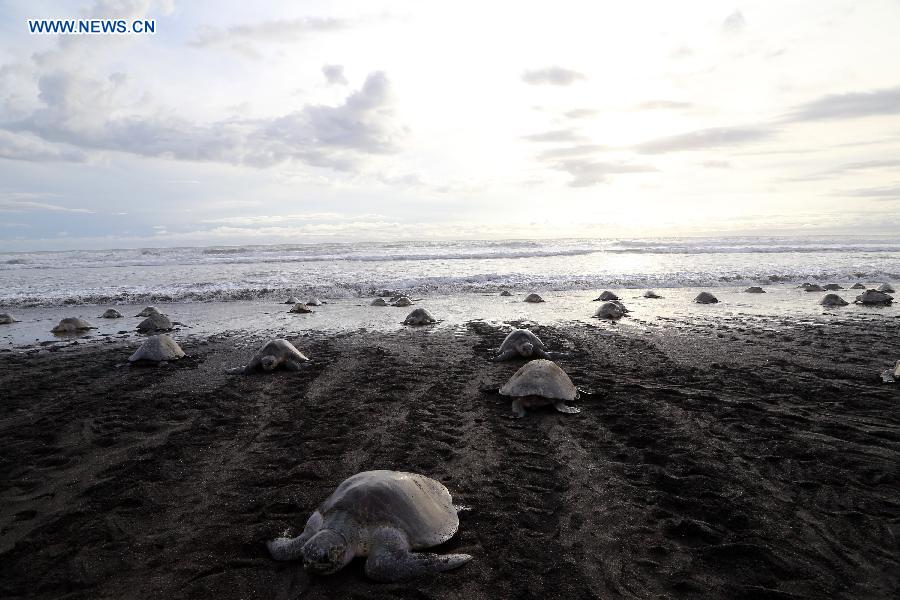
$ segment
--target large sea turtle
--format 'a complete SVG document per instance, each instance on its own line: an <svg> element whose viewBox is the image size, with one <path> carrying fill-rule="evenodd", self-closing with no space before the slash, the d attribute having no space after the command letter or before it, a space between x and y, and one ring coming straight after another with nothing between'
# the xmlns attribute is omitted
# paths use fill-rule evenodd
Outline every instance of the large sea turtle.
<svg viewBox="0 0 900 600"><path fill-rule="evenodd" d="M499 296L508 297L508 296L512 296L512 293L508 290L504 290L499 293Z"/></svg>
<svg viewBox="0 0 900 600"><path fill-rule="evenodd" d="M401 296L394 299L392 299L392 306L397 307L405 307L409 306L413 304L409 297L405 296Z"/></svg>
<svg viewBox="0 0 900 600"><path fill-rule="evenodd" d="M384 307L387 306L387 302L382 298L380 297L375 299L369 304L372 306Z"/></svg>
<svg viewBox="0 0 900 600"><path fill-rule="evenodd" d="M580 395L567 374L553 361L544 359L537 359L529 362L517 371L505 385L499 390L499 394L511 397L512 401L511 409L515 418L522 418L526 413L525 409L549 405L553 405L558 412L573 414L581 411L577 408L568 406L564 403L575 399Z"/></svg>
<svg viewBox="0 0 900 600"><path fill-rule="evenodd" d="M842 299L839 295L832 293L825 296L819 303L820 305L830 307L841 306L845 306L849 304L848 302Z"/></svg>
<svg viewBox="0 0 900 600"><path fill-rule="evenodd" d="M469 554L451 554L441 555L414 551L439 545L451 539L459 528L459 519L449 491L439 482L419 474L384 470L360 472L343 481L309 518L301 535L294 538L279 538L266 543L270 554L277 560L293 560L302 557L307 568L318 574L332 574L344 567L355 557L365 557L365 574L376 581L393 582L455 569L472 559Z"/></svg>
<svg viewBox="0 0 900 600"><path fill-rule="evenodd" d="M117 309L110 308L103 313L100 318L111 319L123 318L123 316Z"/></svg>
<svg viewBox="0 0 900 600"><path fill-rule="evenodd" d="M694 300L695 303L705 304L709 304L718 303L719 301L713 294L704 291L697 295Z"/></svg>
<svg viewBox="0 0 900 600"><path fill-rule="evenodd" d="M653 299L659 299L663 297L655 292L656 291L650 290L646 290L643 295L644 298Z"/></svg>
<svg viewBox="0 0 900 600"><path fill-rule="evenodd" d="M892 303L893 297L883 292L870 289L857 296L855 302L859 304L868 305L888 305Z"/></svg>
<svg viewBox="0 0 900 600"><path fill-rule="evenodd" d="M531 293L525 297L524 301L531 303L541 303L546 301L537 293Z"/></svg>
<svg viewBox="0 0 900 600"><path fill-rule="evenodd" d="M621 304L613 301L605 302L596 309L594 316L595 317L603 319L617 320L623 317L626 312Z"/></svg>
<svg viewBox="0 0 900 600"><path fill-rule="evenodd" d="M850 289L866 289L866 287L863 283L859 282L858 282L854 284L853 284Z"/></svg>
<svg viewBox="0 0 900 600"><path fill-rule="evenodd" d="M129 358L129 362L151 362L156 363L177 360L185 356L184 352L177 343L167 333L148 337L144 342Z"/></svg>
<svg viewBox="0 0 900 600"><path fill-rule="evenodd" d="M820 292L825 291L825 288L817 284L805 284L801 287L807 292Z"/></svg>
<svg viewBox="0 0 900 600"><path fill-rule="evenodd" d="M322 300L317 297L313 297L305 303L310 306L320 306L326 303L326 302Z"/></svg>
<svg viewBox="0 0 900 600"><path fill-rule="evenodd" d="M528 358L535 357L549 359L550 357L543 342L531 331L524 329L515 329L506 336L499 349L498 354L493 360L498 362L520 357Z"/></svg>
<svg viewBox="0 0 900 600"><path fill-rule="evenodd" d="M766 293L766 292L762 287L758 286L752 286L747 288L743 291L746 293L753 293L755 294Z"/></svg>
<svg viewBox="0 0 900 600"><path fill-rule="evenodd" d="M315 312L303 303L297 303L288 311L291 313L296 313L305 314L311 313Z"/></svg>
<svg viewBox="0 0 900 600"><path fill-rule="evenodd" d="M152 314L138 324L137 329L140 333L149 333L172 330L174 326L171 320L165 315L159 313L155 314Z"/></svg>
<svg viewBox="0 0 900 600"><path fill-rule="evenodd" d="M823 286L822 286L824 290L830 291L834 291L841 290L844 288L840 285L835 283L830 283Z"/></svg>
<svg viewBox="0 0 900 600"><path fill-rule="evenodd" d="M7 313L2 313L0 316L0 324L9 324L14 323L19 321Z"/></svg>
<svg viewBox="0 0 900 600"><path fill-rule="evenodd" d="M895 290L890 284L886 283L882 283L877 289L877 291L884 293L890 294L891 293L895 293Z"/></svg>
<svg viewBox="0 0 900 600"><path fill-rule="evenodd" d="M288 341L284 339L272 339L264 344L256 353L247 365L228 370L232 373L249 373L258 369L269 372L282 367L288 370L295 371L300 370L302 363L309 361L307 357Z"/></svg>
<svg viewBox="0 0 900 600"><path fill-rule="evenodd" d="M285 304L289 304L293 305L296 304L301 303L300 299L296 296L291 296L283 303Z"/></svg>
<svg viewBox="0 0 900 600"><path fill-rule="evenodd" d="M405 325L418 326L432 324L436 323L436 321L432 315L424 308L417 308L412 311L405 319L403 323Z"/></svg>
<svg viewBox="0 0 900 600"><path fill-rule="evenodd" d="M139 317L148 317L154 314L161 314L159 310L154 306L148 306L143 309L137 314L134 316Z"/></svg>
<svg viewBox="0 0 900 600"><path fill-rule="evenodd" d="M602 302L619 300L619 297L614 293L607 290L601 293L594 301L604 301Z"/></svg>
<svg viewBox="0 0 900 600"><path fill-rule="evenodd" d="M70 334L85 330L98 328L88 322L80 318L74 317L69 317L61 320L51 331L58 334Z"/></svg>

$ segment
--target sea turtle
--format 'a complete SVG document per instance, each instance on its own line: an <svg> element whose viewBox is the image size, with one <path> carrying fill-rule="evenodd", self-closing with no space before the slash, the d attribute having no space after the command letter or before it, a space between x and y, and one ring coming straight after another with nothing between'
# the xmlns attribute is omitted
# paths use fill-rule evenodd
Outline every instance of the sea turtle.
<svg viewBox="0 0 900 600"><path fill-rule="evenodd" d="M122 318L124 317L118 310L110 308L105 311L101 316L101 318L111 319Z"/></svg>
<svg viewBox="0 0 900 600"><path fill-rule="evenodd" d="M870 289L857 296L855 302L859 304L868 305L888 305L892 303L893 297L883 292Z"/></svg>
<svg viewBox="0 0 900 600"><path fill-rule="evenodd" d="M300 299L296 296L291 296L283 303L285 304L289 304L293 305L296 304L301 303Z"/></svg>
<svg viewBox="0 0 900 600"><path fill-rule="evenodd" d="M0 324L9 324L14 323L19 321L9 314L5 313L1 313L3 314L0 314Z"/></svg>
<svg viewBox="0 0 900 600"><path fill-rule="evenodd" d="M822 286L824 290L831 291L835 291L844 289L841 285L834 283L830 283L823 286Z"/></svg>
<svg viewBox="0 0 900 600"><path fill-rule="evenodd" d="M449 491L439 482L419 474L384 470L360 472L343 481L309 518L301 535L294 538L279 538L266 543L270 553L275 560L292 560L302 557L307 568L318 574L332 574L344 567L355 557L366 557L365 572L370 579L385 582L399 581L457 568L472 559L469 554L453 554L441 555L414 551L439 545L451 539L459 528L459 519Z"/></svg>
<svg viewBox="0 0 900 600"><path fill-rule="evenodd" d="M877 288L877 291L890 294L891 293L895 293L895 289L889 284L888 283L884 283Z"/></svg>
<svg viewBox="0 0 900 600"><path fill-rule="evenodd" d="M806 292L820 292L825 291L825 289L817 284L807 284L809 285L804 285L803 288Z"/></svg>
<svg viewBox="0 0 900 600"><path fill-rule="evenodd" d="M374 300L369 304L372 306L377 306L382 307L387 306L387 303L383 298L379 297Z"/></svg>
<svg viewBox="0 0 900 600"><path fill-rule="evenodd" d="M136 315L136 317L148 317L155 314L161 314L159 310L154 306L147 306Z"/></svg>
<svg viewBox="0 0 900 600"><path fill-rule="evenodd" d="M307 305L312 306L320 306L326 303L327 302L323 301L317 297L314 297L306 302Z"/></svg>
<svg viewBox="0 0 900 600"><path fill-rule="evenodd" d="M596 301L603 301L603 302L615 300L619 300L619 297L615 294L609 291L603 291L598 297L593 300Z"/></svg>
<svg viewBox="0 0 900 600"><path fill-rule="evenodd" d="M505 297L512 296L512 293L508 290L502 290L499 295Z"/></svg>
<svg viewBox="0 0 900 600"><path fill-rule="evenodd" d="M646 290L643 295L644 298L653 299L658 299L663 297L658 294L652 290Z"/></svg>
<svg viewBox="0 0 900 600"><path fill-rule="evenodd" d="M719 301L713 294L704 291L697 295L694 300L695 303L706 304L718 303Z"/></svg>
<svg viewBox="0 0 900 600"><path fill-rule="evenodd" d="M850 289L866 289L866 287L863 283L859 282L858 282L854 284L853 284Z"/></svg>
<svg viewBox="0 0 900 600"><path fill-rule="evenodd" d="M142 345L129 357L128 361L133 363L142 361L153 362L171 361L179 359L185 356L184 352L177 343L168 334L161 334L152 336L146 339Z"/></svg>
<svg viewBox="0 0 900 600"><path fill-rule="evenodd" d="M399 296L396 300L392 300L392 306L399 307L406 307L411 305L414 303L406 296Z"/></svg>
<svg viewBox="0 0 900 600"><path fill-rule="evenodd" d="M766 292L762 287L756 286L751 286L744 290L745 293L753 293L755 294L766 293Z"/></svg>
<svg viewBox="0 0 900 600"><path fill-rule="evenodd" d="M284 339L272 339L264 344L256 353L247 365L228 370L232 373L249 373L258 369L269 372L277 369L282 366L288 370L295 371L300 370L302 363L310 360L292 344Z"/></svg>
<svg viewBox="0 0 900 600"><path fill-rule="evenodd" d="M160 314L153 314L148 317L138 324L137 329L140 333L151 333L161 331L168 331L172 330L174 326L171 320L166 315Z"/></svg>
<svg viewBox="0 0 900 600"><path fill-rule="evenodd" d="M418 326L432 324L436 322L432 315L424 308L417 308L412 311L405 319L403 323L404 325Z"/></svg>
<svg viewBox="0 0 900 600"><path fill-rule="evenodd" d="M525 297L524 302L535 303L541 303L546 301L540 296L536 293L531 293Z"/></svg>
<svg viewBox="0 0 900 600"><path fill-rule="evenodd" d="M848 302L842 299L838 294L830 293L825 296L819 303L820 305L830 307L841 306L845 306L849 304Z"/></svg>
<svg viewBox="0 0 900 600"><path fill-rule="evenodd" d="M549 405L553 405L557 411L570 414L579 413L580 409L566 405L564 401L570 401L575 399L580 395L567 374L553 361L544 359L537 359L529 362L518 370L498 392L502 395L509 396L513 399L511 409L515 418L522 418L525 414L525 409Z"/></svg>
<svg viewBox="0 0 900 600"><path fill-rule="evenodd" d="M626 314L621 304L611 301L602 303L595 312L594 317L604 319L617 320L621 318Z"/></svg>
<svg viewBox="0 0 900 600"><path fill-rule="evenodd" d="M297 303L288 311L291 313L296 313L305 314L311 313L315 312L303 303Z"/></svg>
<svg viewBox="0 0 900 600"><path fill-rule="evenodd" d="M62 319L52 330L52 333L65 334L69 334L84 330L93 329L97 328L81 318L71 317Z"/></svg>
<svg viewBox="0 0 900 600"><path fill-rule="evenodd" d="M498 362L520 357L530 358L534 356L546 359L550 358L543 343L535 334L528 330L524 329L515 329L508 334L500 346L498 355L493 360Z"/></svg>

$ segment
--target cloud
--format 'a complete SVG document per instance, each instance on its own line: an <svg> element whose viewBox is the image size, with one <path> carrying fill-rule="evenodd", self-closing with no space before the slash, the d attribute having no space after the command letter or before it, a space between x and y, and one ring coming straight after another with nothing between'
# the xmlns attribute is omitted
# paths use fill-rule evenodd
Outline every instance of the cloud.
<svg viewBox="0 0 900 600"><path fill-rule="evenodd" d="M722 127L697 130L676 135L658 138L639 144L634 148L640 153L647 154L656 154L685 151L700 150L760 141L770 137L775 133L770 129L763 127Z"/></svg>
<svg viewBox="0 0 900 600"><path fill-rule="evenodd" d="M329 85L346 85L349 83L344 74L344 69L342 65L324 65L322 68L322 72Z"/></svg>
<svg viewBox="0 0 900 600"><path fill-rule="evenodd" d="M74 208L32 200L35 198L44 198L48 194L28 193L8 193L0 193L0 212L5 213L48 212L79 213L88 214L95 212L90 210L82 208Z"/></svg>
<svg viewBox="0 0 900 600"><path fill-rule="evenodd" d="M581 144L577 145L558 148L552 148L539 153L538 158L542 160L554 160L564 158L583 156L605 151L611 149L607 146L594 144Z"/></svg>
<svg viewBox="0 0 900 600"><path fill-rule="evenodd" d="M405 129L393 121L390 81L383 72L372 72L359 90L353 92L339 105L308 105L292 113L267 119L245 120L225 120L207 123L190 122L174 113L161 111L143 116L134 109L116 101L126 81L120 77L95 80L62 71L55 71L38 78L40 106L24 118L0 124L0 130L38 138L46 142L67 144L76 148L124 152L137 155L189 160L218 162L263 167L294 160L310 165L346 171L355 168L365 156L393 152ZM31 152L37 161L41 152Z"/></svg>
<svg viewBox="0 0 900 600"><path fill-rule="evenodd" d="M573 177L568 185L572 187L586 187L609 182L610 175L653 172L658 170L650 165L615 162L601 162L584 159L573 158L560 161L554 164L553 168L567 173Z"/></svg>
<svg viewBox="0 0 900 600"><path fill-rule="evenodd" d="M236 25L223 29L206 27L200 30L197 36L188 43L194 47L207 47L220 44L232 44L250 41L259 42L294 42L302 40L315 33L340 31L349 28L354 22L349 20L324 17L303 17L292 19L277 19L251 24L244 24Z"/></svg>
<svg viewBox="0 0 900 600"><path fill-rule="evenodd" d="M900 114L900 86L878 90L828 95L796 107L788 113L784 120L792 122L815 121L858 118L872 116Z"/></svg>
<svg viewBox="0 0 900 600"><path fill-rule="evenodd" d="M204 220L200 223L221 224L235 226L264 226L295 222L333 222L371 220L384 220L383 216L376 214L348 215L330 212L321 212L317 213L299 213L283 215L268 215L238 216Z"/></svg>
<svg viewBox="0 0 900 600"><path fill-rule="evenodd" d="M740 10L736 10L728 16L722 23L722 30L729 34L737 34L743 32L747 26L745 18Z"/></svg>
<svg viewBox="0 0 900 600"><path fill-rule="evenodd" d="M707 168L724 169L728 169L732 168L732 164L728 161L722 160L706 160L701 163L701 165Z"/></svg>
<svg viewBox="0 0 900 600"><path fill-rule="evenodd" d="M594 116L600 114L600 110L582 108L580 109L576 109L570 110L564 113L565 116L570 119L579 119Z"/></svg>
<svg viewBox="0 0 900 600"><path fill-rule="evenodd" d="M0 130L0 159L31 161L55 161L84 162L88 157L83 151L63 145L46 142L34 134L26 133L19 134L7 131Z"/></svg>
<svg viewBox="0 0 900 600"><path fill-rule="evenodd" d="M524 136L524 139L533 142L573 142L586 139L584 136L577 134L572 130L568 129L564 129L560 130L553 130L540 133Z"/></svg>
<svg viewBox="0 0 900 600"><path fill-rule="evenodd" d="M889 186L865 188L841 192L837 195L871 198L885 200L900 200L900 184L889 185Z"/></svg>
<svg viewBox="0 0 900 600"><path fill-rule="evenodd" d="M552 66L535 70L528 70L523 73L521 77L522 81L531 85L545 85L568 86L578 81L587 79L585 75L579 72L557 66Z"/></svg>
<svg viewBox="0 0 900 600"><path fill-rule="evenodd" d="M637 110L674 110L691 108L693 104L688 102L661 100L657 100L653 101L649 101L641 103L634 108Z"/></svg>

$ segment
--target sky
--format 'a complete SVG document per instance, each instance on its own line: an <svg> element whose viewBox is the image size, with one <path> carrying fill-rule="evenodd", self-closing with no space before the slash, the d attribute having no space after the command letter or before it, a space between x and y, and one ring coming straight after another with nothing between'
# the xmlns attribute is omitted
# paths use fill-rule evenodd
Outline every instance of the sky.
<svg viewBox="0 0 900 600"><path fill-rule="evenodd" d="M601 2L340 1L268 2L105 0L94 2L0 1L0 251L371 240L736 235L880 235L900 232L900 1L890 0L724 2L720 0ZM156 19L155 35L30 35L28 18Z"/></svg>

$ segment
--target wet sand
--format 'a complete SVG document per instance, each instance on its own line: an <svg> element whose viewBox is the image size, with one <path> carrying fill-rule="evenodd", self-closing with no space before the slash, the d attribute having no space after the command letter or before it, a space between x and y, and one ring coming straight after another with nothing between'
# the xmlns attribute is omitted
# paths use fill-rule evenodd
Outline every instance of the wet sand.
<svg viewBox="0 0 900 600"><path fill-rule="evenodd" d="M223 370L246 362L266 335L249 331L180 338L189 358L160 368L120 367L137 343L132 339L0 353L0 598L485 598L895 598L900 590L897 532L900 513L900 387L880 384L878 373L898 359L898 318L875 325L848 316L824 322L733 316L712 320L673 320L642 328L575 323L531 327L550 348L566 354L557 361L583 391L579 416L538 409L521 420L509 419L509 401L484 389L498 386L524 363L488 362L509 328L478 320L450 327L290 335L313 362L299 373L229 376ZM366 581L359 560L334 576L311 578L296 564L269 559L262 542L283 533L296 534L312 511L345 477L366 469L408 469L440 480L465 506L458 535L438 550L467 552L475 558L459 570L399 585Z"/></svg>

